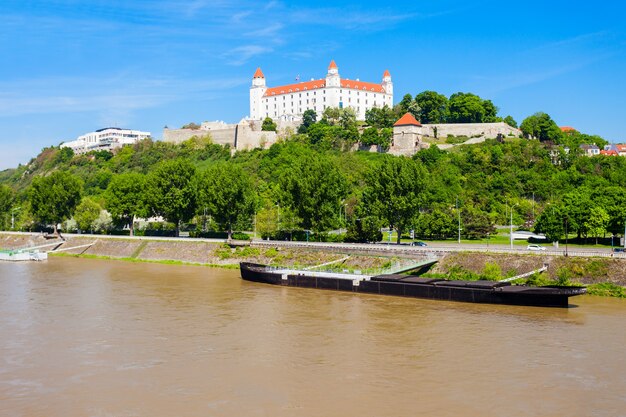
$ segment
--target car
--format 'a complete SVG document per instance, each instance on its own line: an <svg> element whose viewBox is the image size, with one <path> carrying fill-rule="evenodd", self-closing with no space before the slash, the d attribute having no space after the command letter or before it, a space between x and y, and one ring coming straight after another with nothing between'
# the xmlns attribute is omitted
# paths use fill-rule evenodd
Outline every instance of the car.
<svg viewBox="0 0 626 417"><path fill-rule="evenodd" d="M626 252L626 249L625 248L621 248L615 247L614 249L613 247L613 252L616 253L622 253Z"/></svg>
<svg viewBox="0 0 626 417"><path fill-rule="evenodd" d="M411 246L416 246L425 247L428 245L424 242L420 241L416 241L411 243Z"/></svg>
<svg viewBox="0 0 626 417"><path fill-rule="evenodd" d="M529 244L527 247L528 250L535 251L545 251L546 249L546 248L540 245L534 244Z"/></svg>

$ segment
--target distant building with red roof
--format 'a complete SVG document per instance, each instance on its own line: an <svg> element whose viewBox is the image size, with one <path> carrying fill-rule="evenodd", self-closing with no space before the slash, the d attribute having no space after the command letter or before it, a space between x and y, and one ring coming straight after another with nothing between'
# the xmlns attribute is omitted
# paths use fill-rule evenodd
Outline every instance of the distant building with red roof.
<svg viewBox="0 0 626 417"><path fill-rule="evenodd" d="M409 156L414 154L421 149L430 146L422 142L423 133L421 124L412 114L408 112L393 124L393 135L391 145L389 149L389 153L397 155L405 155Z"/></svg>
<svg viewBox="0 0 626 417"><path fill-rule="evenodd" d="M572 133L576 133L577 131L576 129L570 126L561 126L560 129L563 133L572 134Z"/></svg>
<svg viewBox="0 0 626 417"><path fill-rule="evenodd" d="M393 106L393 86L388 69L384 71L381 83L364 82L359 80L342 79L339 75L338 67L333 59L329 65L326 78L301 82L275 87L267 87L265 76L259 67L254 74L250 91L250 119L255 120L261 120L268 116L275 120L294 121L301 120L302 115L306 110L313 109L320 118L325 109L329 107L345 108L349 107L353 108L359 120L364 120L366 111L374 107Z"/></svg>

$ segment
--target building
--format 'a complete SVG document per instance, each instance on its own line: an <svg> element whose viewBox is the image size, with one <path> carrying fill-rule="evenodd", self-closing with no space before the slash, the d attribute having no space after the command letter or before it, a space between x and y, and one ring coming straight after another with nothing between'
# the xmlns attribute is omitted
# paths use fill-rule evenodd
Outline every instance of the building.
<svg viewBox="0 0 626 417"><path fill-rule="evenodd" d="M582 144L579 146L583 153L584 154L588 156L595 156L600 154L600 150L598 146L594 144Z"/></svg>
<svg viewBox="0 0 626 417"><path fill-rule="evenodd" d="M389 153L396 155L412 155L421 149L428 146L428 144L423 144L422 139L422 125L411 113L407 113L394 123L393 128L393 135L389 151Z"/></svg>
<svg viewBox="0 0 626 417"><path fill-rule="evenodd" d="M125 129L113 127L108 127L91 132L78 137L76 140L68 142L62 143L60 147L71 147L76 154L82 154L96 150L112 150L125 145L135 144L139 141L150 137L151 133L135 130Z"/></svg>
<svg viewBox="0 0 626 417"><path fill-rule="evenodd" d="M338 68L334 61L331 61L325 78L276 87L268 87L263 73L259 67L254 74L250 91L250 119L255 120L261 120L267 117L277 120L290 121L299 121L306 110L314 110L320 118L325 109L329 107L346 108L353 108L359 120L364 120L366 111L374 107L393 106L393 86L388 69L384 71L381 83L364 82L359 80L341 79Z"/></svg>

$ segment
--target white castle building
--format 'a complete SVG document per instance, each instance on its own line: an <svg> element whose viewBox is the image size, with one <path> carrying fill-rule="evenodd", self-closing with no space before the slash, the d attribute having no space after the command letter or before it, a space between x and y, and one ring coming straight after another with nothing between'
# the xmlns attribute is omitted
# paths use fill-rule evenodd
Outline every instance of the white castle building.
<svg viewBox="0 0 626 417"><path fill-rule="evenodd" d="M366 111L374 107L393 106L393 86L389 71L385 70L380 84L356 80L344 79L340 77L337 65L332 60L325 79L314 80L276 87L267 87L265 76L259 67L254 74L250 91L250 119L259 120L269 117L275 120L290 121L299 121L306 110L310 109L315 110L319 118L327 107L345 108L349 107L353 108L359 120L364 120Z"/></svg>
<svg viewBox="0 0 626 417"><path fill-rule="evenodd" d="M80 136L76 140L63 143L59 147L71 147L76 154L83 154L95 150L111 150L129 144L134 144L141 140L150 137L151 133L135 130L125 129L114 127L100 129Z"/></svg>

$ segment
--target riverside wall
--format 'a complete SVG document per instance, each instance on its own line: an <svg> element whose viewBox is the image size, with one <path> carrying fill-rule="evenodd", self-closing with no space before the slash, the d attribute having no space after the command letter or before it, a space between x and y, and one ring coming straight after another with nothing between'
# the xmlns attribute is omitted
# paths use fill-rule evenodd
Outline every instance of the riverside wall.
<svg viewBox="0 0 626 417"><path fill-rule="evenodd" d="M384 269L387 264L399 265L437 257L439 261L432 272L447 273L451 268L458 267L480 274L488 263L496 263L503 273L511 276L541 268L544 264L548 264L548 275L554 279L562 268L569 270L574 281L588 284L608 282L626 287L626 258L619 257L577 256L567 257L553 253L515 253L485 251L480 248L466 250L459 252L438 250L435 246L423 249L415 247L387 245L316 244L309 246L301 242L262 241L242 242L242 246L231 247L222 239L203 239L80 235L67 234L65 243L58 249L64 249L61 254L143 262L165 262L198 264L220 267L235 267L241 262L271 263L286 266L313 266L343 258L348 254L350 258L340 265L350 270ZM61 241L51 241L36 233L0 232L0 249L12 249L38 246ZM51 250L54 245L39 249L46 251ZM78 247L70 251L65 248Z"/></svg>

